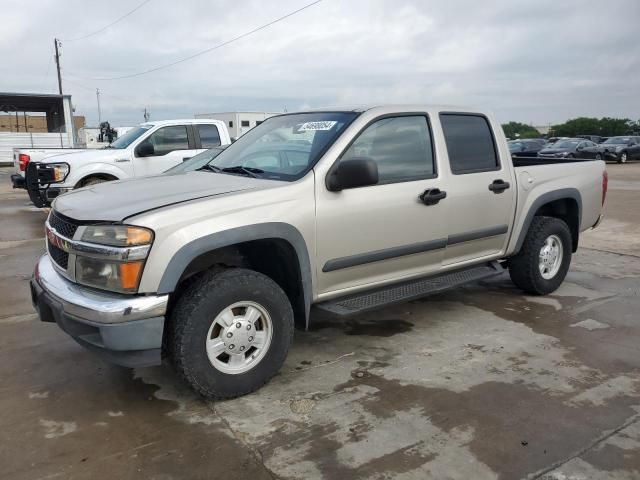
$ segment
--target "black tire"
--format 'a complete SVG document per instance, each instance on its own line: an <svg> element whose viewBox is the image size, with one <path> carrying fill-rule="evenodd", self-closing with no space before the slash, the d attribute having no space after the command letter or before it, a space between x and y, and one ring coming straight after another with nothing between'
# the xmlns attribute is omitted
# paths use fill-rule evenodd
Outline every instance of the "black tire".
<svg viewBox="0 0 640 480"><path fill-rule="evenodd" d="M272 378L280 369L287 355L294 334L294 320L292 308L288 298L282 289L270 278L255 271L244 269L228 269L208 271L188 286L172 309L169 324L168 352L178 373L196 392L209 399L228 399L244 395L257 390ZM252 368L244 373L232 374L222 372L215 368L208 358L204 341L215 317L229 306L242 301L249 301L257 303L264 307L271 318L273 332L270 344L263 358Z"/></svg>
<svg viewBox="0 0 640 480"><path fill-rule="evenodd" d="M616 162L620 164L627 163L628 157L628 156L627 152L621 152Z"/></svg>
<svg viewBox="0 0 640 480"><path fill-rule="evenodd" d="M599 153L597 153L595 157L595 160L602 160L602 155Z"/></svg>
<svg viewBox="0 0 640 480"><path fill-rule="evenodd" d="M532 221L521 249L518 254L511 258L509 264L509 274L514 284L525 292L536 295L546 295L556 290L564 280L570 266L572 253L572 238L569 228L565 222L557 218L541 216L536 216ZM544 279L539 267L540 252L547 238L552 235L556 235L560 239L562 246L562 258L560 267L556 274L550 279Z"/></svg>

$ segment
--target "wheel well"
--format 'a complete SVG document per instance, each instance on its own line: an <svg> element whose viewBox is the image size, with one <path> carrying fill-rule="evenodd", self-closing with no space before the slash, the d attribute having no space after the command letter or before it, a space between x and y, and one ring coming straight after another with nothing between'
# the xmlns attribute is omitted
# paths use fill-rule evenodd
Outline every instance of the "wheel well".
<svg viewBox="0 0 640 480"><path fill-rule="evenodd" d="M580 224L580 210L578 204L575 199L569 198L564 198L562 199L555 200L543 205L535 212L535 216L543 216L554 217L562 220L568 225L572 238L572 248L574 253L577 250L579 238Z"/></svg>
<svg viewBox="0 0 640 480"><path fill-rule="evenodd" d="M296 325L302 328L306 327L304 294L299 261L295 249L288 241L276 238L267 238L240 243L210 251L200 255L192 260L181 275L174 293L173 298L178 298L182 290L184 290L197 275L212 268L242 267L257 271L271 278L281 287L288 297L291 303L296 321Z"/></svg>
<svg viewBox="0 0 640 480"><path fill-rule="evenodd" d="M79 188L83 186L87 181L94 178L101 179L107 181L119 180L118 179L118 178L110 174L104 173L93 173L84 177L76 184L74 188Z"/></svg>

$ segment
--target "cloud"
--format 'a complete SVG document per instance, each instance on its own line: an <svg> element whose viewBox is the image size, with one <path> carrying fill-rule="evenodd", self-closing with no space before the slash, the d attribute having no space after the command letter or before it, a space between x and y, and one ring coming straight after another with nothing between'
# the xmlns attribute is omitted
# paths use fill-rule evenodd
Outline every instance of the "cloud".
<svg viewBox="0 0 640 480"><path fill-rule="evenodd" d="M479 2L474 0L449 0L445 2L418 0L327 0L243 40L168 69L129 79L100 82L89 78L124 75L170 62L222 42L303 6L309 0L259 1L153 0L130 16L97 35L81 41L64 41L97 30L133 8L134 2L115 0L105 4L75 0L69 2L9 0L3 7L5 29L0 30L0 71L3 91L56 92L55 70L51 60L54 35L62 38L64 91L72 94L77 113L86 115L90 124L97 121L95 88L101 89L102 116L118 126L142 122L142 110L148 106L154 119L191 116L195 113L228 110L289 110L326 105L384 103L440 103L476 106L493 110L502 121L513 120L545 124L580 115L640 118L640 45L637 40L637 21L640 16L640 3L636 0L615 0L605 3L595 0L557 2L549 0Z"/></svg>

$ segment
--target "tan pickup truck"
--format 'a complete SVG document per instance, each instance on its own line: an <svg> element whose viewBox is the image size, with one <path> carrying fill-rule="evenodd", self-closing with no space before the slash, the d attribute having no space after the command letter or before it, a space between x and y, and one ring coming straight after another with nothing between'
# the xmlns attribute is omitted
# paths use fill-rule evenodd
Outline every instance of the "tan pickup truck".
<svg viewBox="0 0 640 480"><path fill-rule="evenodd" d="M603 161L512 159L501 127L491 115L472 109L415 105L291 113L268 118L206 164L193 171L93 185L57 197L46 223L47 253L38 262L31 285L33 301L43 321L54 322L84 346L123 366L155 365L166 357L194 389L208 398L229 398L249 393L267 382L282 366L293 337L294 325L308 326L313 306L343 317L408 300L508 271L515 284L529 294L548 294L563 282L582 232L599 224L608 178Z"/></svg>

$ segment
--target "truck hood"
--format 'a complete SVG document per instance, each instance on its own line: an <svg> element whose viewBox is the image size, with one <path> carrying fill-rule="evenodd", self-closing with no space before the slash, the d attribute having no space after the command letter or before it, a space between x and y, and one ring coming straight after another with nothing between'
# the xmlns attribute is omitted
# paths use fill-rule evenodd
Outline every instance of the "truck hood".
<svg viewBox="0 0 640 480"><path fill-rule="evenodd" d="M121 221L130 216L166 206L196 199L249 190L272 188L283 184L283 182L232 175L196 171L171 175L162 175L107 182L75 190L56 198L52 206L56 211L70 218L81 221Z"/></svg>
<svg viewBox="0 0 640 480"><path fill-rule="evenodd" d="M67 153L62 152L51 156L45 157L41 162L48 163L66 162L73 166L74 164L81 163L88 163L104 161L112 161L122 157L129 157L129 152L125 150L113 149L88 149L90 150L85 150Z"/></svg>

